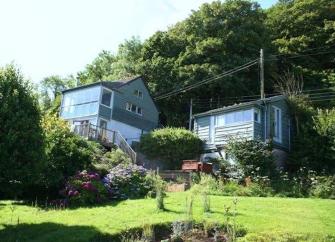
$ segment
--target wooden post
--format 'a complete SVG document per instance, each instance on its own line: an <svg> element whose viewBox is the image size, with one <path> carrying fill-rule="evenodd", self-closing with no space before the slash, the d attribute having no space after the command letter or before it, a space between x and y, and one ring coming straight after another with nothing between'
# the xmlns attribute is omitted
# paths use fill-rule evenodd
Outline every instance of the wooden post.
<svg viewBox="0 0 335 242"><path fill-rule="evenodd" d="M262 48L260 51L260 80L261 84L260 85L261 99L264 99L265 98L264 87L264 52Z"/></svg>

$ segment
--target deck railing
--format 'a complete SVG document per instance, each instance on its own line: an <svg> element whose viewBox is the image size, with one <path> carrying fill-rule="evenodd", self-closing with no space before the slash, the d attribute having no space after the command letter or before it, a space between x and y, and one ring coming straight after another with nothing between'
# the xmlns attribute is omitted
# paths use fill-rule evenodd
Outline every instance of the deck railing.
<svg viewBox="0 0 335 242"><path fill-rule="evenodd" d="M81 136L91 140L95 140L99 142L105 146L109 146L115 145L119 147L123 152L127 154L134 163L136 162L136 153L127 142L118 130L111 130L104 128L91 124L83 124L81 125L75 125L73 129L73 132Z"/></svg>

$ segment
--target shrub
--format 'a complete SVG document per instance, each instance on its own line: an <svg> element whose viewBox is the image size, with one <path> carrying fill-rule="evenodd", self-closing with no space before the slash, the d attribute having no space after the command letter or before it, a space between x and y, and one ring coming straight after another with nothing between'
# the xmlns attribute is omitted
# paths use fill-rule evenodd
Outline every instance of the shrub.
<svg viewBox="0 0 335 242"><path fill-rule="evenodd" d="M4 68L0 68L0 192L1 196L13 198L20 195L25 191L33 192L28 188L36 184L39 172L39 167L44 156L43 139L43 132L40 123L40 113L37 100L34 96L32 90L32 86L26 81L19 71L11 65Z"/></svg>
<svg viewBox="0 0 335 242"><path fill-rule="evenodd" d="M97 143L88 141L72 133L69 128L67 122L63 121L52 115L46 115L43 119L42 124L45 133L46 151L46 159L44 163L44 168L43 173L46 186L50 188L55 188L59 189L66 179L74 174L79 170L89 169L91 165L96 159L96 154L100 152L100 147Z"/></svg>
<svg viewBox="0 0 335 242"><path fill-rule="evenodd" d="M272 153L272 145L269 143L263 142L259 140L237 140L231 139L228 143L226 150L228 154L232 156L233 158L242 169L245 176L249 176L253 177L258 176L271 176L275 173L275 169L274 160Z"/></svg>
<svg viewBox="0 0 335 242"><path fill-rule="evenodd" d="M313 181L312 186L310 190L310 194L315 197L322 198L326 198L335 199L335 175L331 176L319 176Z"/></svg>
<svg viewBox="0 0 335 242"><path fill-rule="evenodd" d="M70 205L91 205L103 202L107 200L109 196L108 191L100 179L100 176L94 172L90 172L82 171L71 177L67 181L65 189L61 192L68 200Z"/></svg>
<svg viewBox="0 0 335 242"><path fill-rule="evenodd" d="M117 148L113 149L109 152L107 152L100 156L97 160L93 165L97 171L98 170L101 174L107 174L111 169L120 164L129 164L133 162L131 160L121 149Z"/></svg>
<svg viewBox="0 0 335 242"><path fill-rule="evenodd" d="M190 159L197 158L200 154L202 150L202 141L192 132L182 128L166 128L162 129L158 129L146 134L141 137L140 146L140 150L151 159L157 159L162 160L166 164L168 168L173 169L180 169L181 161L185 159Z"/></svg>
<svg viewBox="0 0 335 242"><path fill-rule="evenodd" d="M146 177L146 181L147 187L152 189L156 198L156 206L158 210L163 210L164 208L164 200L166 187L166 183L159 175L152 171L148 173Z"/></svg>
<svg viewBox="0 0 335 242"><path fill-rule="evenodd" d="M103 179L104 184L109 190L113 199L118 199L137 198L146 195L150 188L147 184L145 179L147 170L141 166L138 166L134 164L119 164L110 171Z"/></svg>

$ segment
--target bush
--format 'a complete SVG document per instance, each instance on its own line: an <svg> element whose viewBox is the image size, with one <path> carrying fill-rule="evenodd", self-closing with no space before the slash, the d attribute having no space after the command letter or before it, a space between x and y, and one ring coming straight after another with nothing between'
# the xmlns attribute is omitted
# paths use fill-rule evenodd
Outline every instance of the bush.
<svg viewBox="0 0 335 242"><path fill-rule="evenodd" d="M44 168L43 172L45 185L49 188L59 190L62 185L68 177L73 175L79 170L89 169L92 163L97 159L96 154L101 154L100 147L97 143L88 141L79 136L76 135L70 131L67 122L63 121L52 115L46 115L43 119L42 124L45 133L46 153L46 159L44 163Z"/></svg>
<svg viewBox="0 0 335 242"><path fill-rule="evenodd" d="M238 166L240 166L243 171L245 176L249 176L253 177L260 176L267 176L271 177L275 173L275 169L274 160L272 153L272 145L269 143L263 142L259 140L235 140L233 139L228 142L228 144L226 148L226 152L235 160Z"/></svg>
<svg viewBox="0 0 335 242"><path fill-rule="evenodd" d="M140 146L140 150L151 159L157 159L162 160L166 164L169 169L180 169L181 161L185 159L192 159L197 158L200 154L202 150L202 141L192 132L182 128L165 128L163 129L158 129L146 134L141 137Z"/></svg>
<svg viewBox="0 0 335 242"><path fill-rule="evenodd" d="M98 170L101 174L107 174L111 169L120 164L129 164L133 162L131 160L121 149L117 148L115 149L114 149L109 152L104 153L93 165L97 171Z"/></svg>
<svg viewBox="0 0 335 242"><path fill-rule="evenodd" d="M40 113L37 100L34 96L32 91L32 87L23 77L19 71L11 65L4 68L0 68L0 193L0 197L13 198L21 195L24 191L31 192L29 188L36 185L40 166L44 156L43 139L43 132L40 123Z"/></svg>
<svg viewBox="0 0 335 242"><path fill-rule="evenodd" d="M319 176L313 181L312 186L310 190L310 195L320 198L326 198L335 199L335 175L331 176Z"/></svg>
<svg viewBox="0 0 335 242"><path fill-rule="evenodd" d="M151 188L147 185L145 177L146 177L147 170L141 166L139 166L132 164L120 164L115 167L103 178L103 182L110 192L113 199L118 199L137 198L143 196L145 196L150 189Z"/></svg>
<svg viewBox="0 0 335 242"><path fill-rule="evenodd" d="M80 172L74 176L70 177L66 184L65 189L61 193L67 198L70 205L91 205L103 202L107 200L109 196L108 191L100 179L100 177L97 173L93 172L88 172L84 171Z"/></svg>

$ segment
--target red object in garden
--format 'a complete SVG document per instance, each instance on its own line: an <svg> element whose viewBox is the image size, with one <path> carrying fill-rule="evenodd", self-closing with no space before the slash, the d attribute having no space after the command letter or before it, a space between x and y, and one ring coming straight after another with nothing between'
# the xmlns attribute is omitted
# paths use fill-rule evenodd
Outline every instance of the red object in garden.
<svg viewBox="0 0 335 242"><path fill-rule="evenodd" d="M207 163L199 162L196 160L183 160L182 169L184 171L194 171L199 172L212 173L212 165L211 163Z"/></svg>

